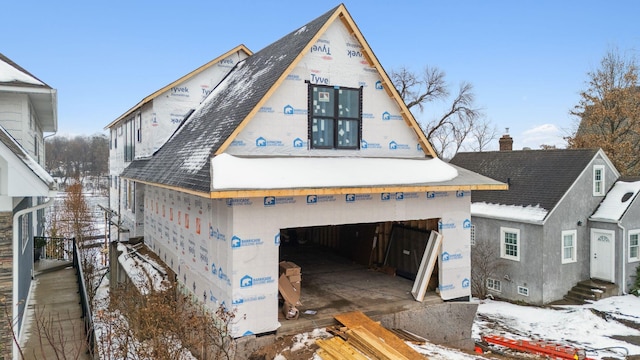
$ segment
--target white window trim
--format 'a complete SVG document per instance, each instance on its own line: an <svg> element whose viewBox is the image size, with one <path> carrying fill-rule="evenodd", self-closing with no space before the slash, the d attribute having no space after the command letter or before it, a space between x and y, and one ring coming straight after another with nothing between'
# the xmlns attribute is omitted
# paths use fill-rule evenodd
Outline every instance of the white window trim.
<svg viewBox="0 0 640 360"><path fill-rule="evenodd" d="M475 246L476 244L476 229L475 224L472 224L470 228L470 245Z"/></svg>
<svg viewBox="0 0 640 360"><path fill-rule="evenodd" d="M488 290L495 292L501 293L501 282L502 281L491 278L487 278L485 285ZM489 282L490 280L493 284L493 286L489 286ZM499 284L496 288L495 284Z"/></svg>
<svg viewBox="0 0 640 360"><path fill-rule="evenodd" d="M632 230L629 230L628 235L628 261L629 263L636 262L640 261L640 229L636 229ZM631 236L633 235L638 235L639 241L638 245L639 249L637 257L631 257Z"/></svg>
<svg viewBox="0 0 640 360"><path fill-rule="evenodd" d="M592 177L593 183L593 196L604 196L605 194L605 166L603 165L594 165L593 168L593 173ZM601 179L599 180L600 186L600 190L596 192L596 185L598 182L596 179L596 173L599 169L601 174Z"/></svg>
<svg viewBox="0 0 640 360"><path fill-rule="evenodd" d="M500 230L500 257L506 259L516 261L520 261L520 255L522 250L520 233L520 229L501 227ZM506 254L505 233L515 233L517 237L517 256L508 255Z"/></svg>
<svg viewBox="0 0 640 360"><path fill-rule="evenodd" d="M529 289L527 287L519 286L517 288L517 293L522 296L529 296Z"/></svg>
<svg viewBox="0 0 640 360"><path fill-rule="evenodd" d="M561 238L561 263L564 264L573 263L577 262L577 230L564 230L566 231L562 231ZM572 235L573 239L573 243L572 258L567 260L564 256L564 252L565 248L564 243L564 237L567 235Z"/></svg>

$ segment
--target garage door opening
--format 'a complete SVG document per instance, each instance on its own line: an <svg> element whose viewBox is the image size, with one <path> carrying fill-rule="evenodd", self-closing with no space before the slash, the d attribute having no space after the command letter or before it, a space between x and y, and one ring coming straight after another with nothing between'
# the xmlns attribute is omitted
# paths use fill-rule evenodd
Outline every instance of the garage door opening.
<svg viewBox="0 0 640 360"><path fill-rule="evenodd" d="M333 316L339 313L358 310L367 313L390 313L435 302L441 302L440 297L435 293L438 283L437 267L428 281L427 294L422 303L415 301L411 292L431 230L437 230L438 219L401 222L368 223L280 229L280 261L291 262L299 267L299 276L291 275L292 285L298 292L300 303L297 307L297 318L290 320L286 319L287 308L279 312L281 327L277 332L299 331L307 322L310 328L334 324ZM281 308L285 302L280 301Z"/></svg>

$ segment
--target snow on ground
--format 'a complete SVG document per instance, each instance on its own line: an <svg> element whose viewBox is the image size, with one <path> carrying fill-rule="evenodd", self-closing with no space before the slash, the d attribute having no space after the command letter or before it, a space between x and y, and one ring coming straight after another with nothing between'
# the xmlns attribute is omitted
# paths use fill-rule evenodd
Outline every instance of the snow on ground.
<svg viewBox="0 0 640 360"><path fill-rule="evenodd" d="M605 356L615 356L625 352L625 348L630 355L640 354L640 346L611 337L640 336L640 331L632 327L628 327L615 319L622 319L636 323L640 328L640 298L630 295L607 298L584 306L560 306L552 308L542 308L530 306L521 306L504 302L488 300L481 301L473 328L473 337L477 339L483 334L499 335L515 339L544 340L556 342L587 350L587 355L592 358L599 359ZM591 308L608 314L604 318L594 313ZM597 350L605 348L616 348L613 350Z"/></svg>
<svg viewBox="0 0 640 360"><path fill-rule="evenodd" d="M624 341L624 337L640 337L640 298L630 295L607 298L590 304L579 306L563 306L541 308L532 306L522 306L500 301L488 300L479 301L478 313L472 331L473 338L479 340L481 334L499 335L513 339L548 340L590 350L587 354L590 358L601 359L607 356L622 359L622 348L626 349L629 355L640 355L640 346ZM472 360L488 358L462 352L454 349L432 344L420 345L410 345L433 360ZM312 332L300 334L296 336L290 350L294 351L308 346L318 338L327 337L325 329L317 329ZM90 209L96 213L94 227L97 233L104 232L104 216L97 207L97 204L105 204L105 197L86 194ZM106 330L98 321L97 331L99 340ZM98 298L104 297L104 281L98 292ZM614 347L615 351L593 350ZM598 316L592 309L605 314L605 316ZM278 355L277 360L287 360L283 355ZM98 307L95 311L103 311L106 309ZM59 196L58 202L65 196ZM316 355L313 359L320 359ZM149 270L153 271L153 265Z"/></svg>
<svg viewBox="0 0 640 360"><path fill-rule="evenodd" d="M630 295L607 298L587 305L570 305L550 307L521 306L505 302L490 300L479 301L478 313L471 333L475 340L480 340L481 334L499 335L511 339L542 340L563 344L587 351L587 356L592 359L624 359L625 355L640 355L640 346L624 341L624 337L640 337L640 311L640 298ZM408 343L415 350L433 360L472 360L492 358L490 354L476 355L434 344L416 345ZM294 343L287 351L306 347L317 338L325 337L323 332L317 329L312 332L297 335L294 339ZM592 309L607 314L603 317L593 312ZM516 356L524 358L538 358L521 354ZM286 360L285 356L279 354L275 359ZM624 321L632 326L627 326L619 321ZM316 354L312 359L320 359Z"/></svg>

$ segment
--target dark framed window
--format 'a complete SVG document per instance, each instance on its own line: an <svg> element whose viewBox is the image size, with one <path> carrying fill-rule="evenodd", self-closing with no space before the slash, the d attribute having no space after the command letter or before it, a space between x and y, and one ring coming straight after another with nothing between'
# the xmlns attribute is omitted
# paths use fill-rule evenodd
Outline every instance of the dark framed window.
<svg viewBox="0 0 640 360"><path fill-rule="evenodd" d="M130 120L124 124L124 159L127 163L133 161L135 152L135 144L134 137L135 139L134 126L134 120Z"/></svg>
<svg viewBox="0 0 640 360"><path fill-rule="evenodd" d="M361 114L362 102L362 88L348 88L344 87L309 84L308 105L309 122L308 127L310 148L315 149L359 149L362 129L362 118Z"/></svg>

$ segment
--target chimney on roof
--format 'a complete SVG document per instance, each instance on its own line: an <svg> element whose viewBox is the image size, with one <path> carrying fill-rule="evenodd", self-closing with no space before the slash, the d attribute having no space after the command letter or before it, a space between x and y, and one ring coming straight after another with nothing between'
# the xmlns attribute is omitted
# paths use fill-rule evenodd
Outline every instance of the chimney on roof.
<svg viewBox="0 0 640 360"><path fill-rule="evenodd" d="M512 151L513 149L513 138L508 134L509 128L506 128L506 132L499 140L499 147L500 151Z"/></svg>

